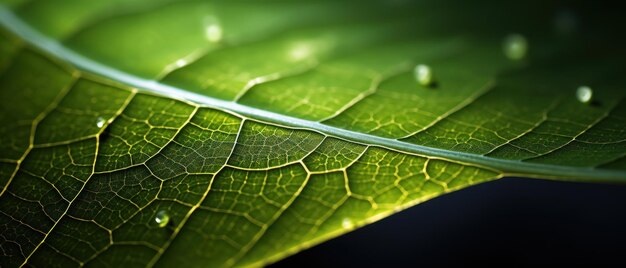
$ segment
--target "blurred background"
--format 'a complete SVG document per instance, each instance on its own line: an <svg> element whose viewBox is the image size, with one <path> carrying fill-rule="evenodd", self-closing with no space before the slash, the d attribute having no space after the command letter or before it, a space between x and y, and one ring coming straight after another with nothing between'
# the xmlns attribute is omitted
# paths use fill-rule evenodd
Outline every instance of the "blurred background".
<svg viewBox="0 0 626 268"><path fill-rule="evenodd" d="M399 266L422 267L441 267L479 265L495 265L507 267L524 267L544 265L568 266L572 265L626 267L626 185L612 185L573 183L514 178L506 178L501 180L482 184L436 198L389 217L380 221L301 252L271 266L274 267L340 267L371 266L388 267Z"/></svg>

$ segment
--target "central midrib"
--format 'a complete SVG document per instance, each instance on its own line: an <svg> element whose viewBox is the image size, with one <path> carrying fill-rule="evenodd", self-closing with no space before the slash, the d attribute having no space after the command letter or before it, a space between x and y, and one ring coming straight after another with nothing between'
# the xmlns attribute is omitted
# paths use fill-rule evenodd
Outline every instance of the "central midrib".
<svg viewBox="0 0 626 268"><path fill-rule="evenodd" d="M508 175L568 180L593 181L601 180L609 182L626 182L626 172L590 168L572 167L500 159L474 154L446 150L418 145L397 140L353 131L323 124L319 122L307 120L267 111L233 102L218 99L186 91L182 89L140 77L106 66L79 54L65 47L58 42L40 33L22 21L5 7L0 5L0 23L5 27L30 44L49 54L62 59L81 70L99 75L134 87L141 91L159 94L170 98L189 101L201 105L233 112L254 119L274 123L282 126L316 131L328 136L332 136L359 143L383 147L410 154L415 154L426 157L457 161L463 164L472 164L498 170Z"/></svg>

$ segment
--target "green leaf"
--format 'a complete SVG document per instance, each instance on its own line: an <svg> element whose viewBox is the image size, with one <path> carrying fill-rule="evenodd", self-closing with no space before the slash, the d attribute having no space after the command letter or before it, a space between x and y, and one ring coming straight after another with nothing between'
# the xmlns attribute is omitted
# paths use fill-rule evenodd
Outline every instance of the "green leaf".
<svg viewBox="0 0 626 268"><path fill-rule="evenodd" d="M510 175L579 181L624 183L626 176L626 114L619 44L613 45L605 31L590 23L594 39L580 28L569 34L554 33L549 20L554 9L539 3L514 4L486 1L482 3L375 1L342 2L334 1L230 1L206 3L201 1L6 1L0 12L0 108L0 185L0 245L2 266L154 266L257 266L266 264L444 193ZM520 60L506 58L501 42L512 32L521 32L529 42L528 55ZM425 63L432 71L435 83L423 85L416 80L414 67ZM593 89L593 101L585 104L576 98L576 88L585 85Z"/></svg>

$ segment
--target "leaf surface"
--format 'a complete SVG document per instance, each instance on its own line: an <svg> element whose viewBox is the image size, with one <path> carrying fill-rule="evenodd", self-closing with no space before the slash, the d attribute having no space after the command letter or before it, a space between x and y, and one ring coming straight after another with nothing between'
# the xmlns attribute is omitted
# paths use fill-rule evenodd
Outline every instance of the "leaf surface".
<svg viewBox="0 0 626 268"><path fill-rule="evenodd" d="M206 3L202 1L7 1L0 12L3 29L0 36L0 103L0 183L3 189L0 197L1 263L6 265L61 266L93 265L102 266L260 266L444 193L510 175L584 181L623 182L626 178L626 105L619 67L624 55L592 52L606 40L555 34L545 20L528 20L528 16L551 17L551 8L537 11L532 4L512 7L515 12L503 15L493 11L514 5L486 1L485 5L428 1L420 4L370 1L356 4L332 1L230 1ZM518 62L504 57L501 40L513 29L526 33L531 49L527 58ZM415 64L429 64L435 76L436 86L420 86L414 75ZM592 104L578 102L574 91L583 84L595 89ZM169 220L162 226L154 217L166 214Z"/></svg>

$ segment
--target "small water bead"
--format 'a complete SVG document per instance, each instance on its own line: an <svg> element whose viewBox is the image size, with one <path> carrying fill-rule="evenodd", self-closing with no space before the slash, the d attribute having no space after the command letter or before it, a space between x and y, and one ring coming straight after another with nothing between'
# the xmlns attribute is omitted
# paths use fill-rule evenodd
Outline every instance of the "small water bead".
<svg viewBox="0 0 626 268"><path fill-rule="evenodd" d="M414 67L414 74L416 79L420 85L424 86L428 86L432 85L434 81L433 76L432 70L429 66L422 64L420 64Z"/></svg>
<svg viewBox="0 0 626 268"><path fill-rule="evenodd" d="M170 220L170 217L166 210L161 210L157 212L157 213L154 220L158 225L161 228L166 227L168 224Z"/></svg>
<svg viewBox="0 0 626 268"><path fill-rule="evenodd" d="M593 92L591 88L587 86L579 86L576 92L576 96L579 101L583 103L589 103L592 101L593 97Z"/></svg>
<svg viewBox="0 0 626 268"><path fill-rule="evenodd" d="M350 229L354 227L354 224L350 218L344 218L342 221L342 227L345 229Z"/></svg>
<svg viewBox="0 0 626 268"><path fill-rule="evenodd" d="M519 60L524 59L526 55L528 50L528 44L527 40L523 35L517 34L509 34L505 39L503 43L503 50L506 57L512 60Z"/></svg>
<svg viewBox="0 0 626 268"><path fill-rule="evenodd" d="M212 43L216 43L221 41L223 37L223 30L217 18L213 16L208 16L204 18L204 22L205 36L208 41Z"/></svg>
<svg viewBox="0 0 626 268"><path fill-rule="evenodd" d="M96 125L98 128L102 128L105 125L106 121L103 117L98 117L96 121Z"/></svg>
<svg viewBox="0 0 626 268"><path fill-rule="evenodd" d="M289 56L292 60L297 61L299 61L311 58L313 54L313 49L311 45L306 43L298 43L293 46L289 52Z"/></svg>
<svg viewBox="0 0 626 268"><path fill-rule="evenodd" d="M213 25L208 25L205 30L205 33L208 41L213 42L213 43L221 41L223 33L222 34L222 29L219 25L215 24L211 24Z"/></svg>
<svg viewBox="0 0 626 268"><path fill-rule="evenodd" d="M176 67L183 67L188 64L187 60L183 59L180 59L175 62Z"/></svg>

